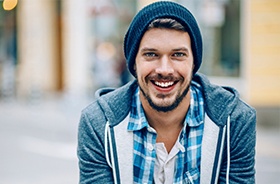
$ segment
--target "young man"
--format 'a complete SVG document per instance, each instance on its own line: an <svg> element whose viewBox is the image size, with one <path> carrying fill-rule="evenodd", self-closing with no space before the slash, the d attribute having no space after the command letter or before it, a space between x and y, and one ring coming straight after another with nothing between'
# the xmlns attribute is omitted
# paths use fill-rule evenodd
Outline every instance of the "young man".
<svg viewBox="0 0 280 184"><path fill-rule="evenodd" d="M202 40L199 28L194 17L186 8L176 3L164 1L160 1L144 7L134 18L125 36L124 45L124 50L129 70L137 79L118 89L102 89L97 92L97 100L83 110L79 126L78 143L78 152L80 171L80 183L157 183L171 184L180 183L255 183L254 159L255 155L255 135L256 117L255 110L240 100L236 91L228 87L222 87L211 84L204 75L197 73L202 61Z"/></svg>

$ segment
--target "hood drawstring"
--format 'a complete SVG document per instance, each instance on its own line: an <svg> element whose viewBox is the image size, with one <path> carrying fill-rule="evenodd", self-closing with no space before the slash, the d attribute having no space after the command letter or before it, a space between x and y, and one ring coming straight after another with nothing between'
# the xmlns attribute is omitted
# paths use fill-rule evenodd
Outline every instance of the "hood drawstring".
<svg viewBox="0 0 280 184"><path fill-rule="evenodd" d="M228 116L227 121L227 163L226 178L226 184L229 184L229 180L230 164L230 116Z"/></svg>
<svg viewBox="0 0 280 184"><path fill-rule="evenodd" d="M112 142L111 132L110 130L109 121L107 121L105 127L105 132L104 136L105 134L104 142L105 140L104 146L105 144L105 155L107 163L112 169L113 173L114 183L117 184L118 184L116 169L114 157L113 147ZM108 150L110 150L110 158L109 155ZM111 156L111 161L110 159ZM108 144L109 142L109 146Z"/></svg>
<svg viewBox="0 0 280 184"><path fill-rule="evenodd" d="M110 139L111 139L110 136L109 123L108 120L105 126L105 135L104 133L105 137L105 154L106 160L108 165L112 168L112 166L109 156L108 149L109 151L108 143L108 136L109 138ZM109 141L111 142L110 140Z"/></svg>

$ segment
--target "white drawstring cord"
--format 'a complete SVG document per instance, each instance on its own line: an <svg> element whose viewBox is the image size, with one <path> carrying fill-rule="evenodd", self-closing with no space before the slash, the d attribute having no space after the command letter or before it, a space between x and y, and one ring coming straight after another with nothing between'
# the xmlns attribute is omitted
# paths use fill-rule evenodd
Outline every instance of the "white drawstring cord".
<svg viewBox="0 0 280 184"><path fill-rule="evenodd" d="M108 137L109 135L107 134L111 134L108 132L110 131L109 128L109 122L107 122L105 126L105 154L106 160L108 165L112 168L112 164L111 164L108 152Z"/></svg>
<svg viewBox="0 0 280 184"><path fill-rule="evenodd" d="M226 179L226 183L229 184L229 180L230 164L230 116L228 116L227 123L227 166Z"/></svg>
<svg viewBox="0 0 280 184"><path fill-rule="evenodd" d="M108 164L112 169L113 173L114 184L118 184L117 178L116 167L115 169L114 154L113 149L112 140L109 124L109 123L107 120L105 127L105 154L106 160ZM112 161L111 163L110 160L108 152L108 142L109 142L109 146L110 154ZM108 140L109 137L109 141Z"/></svg>

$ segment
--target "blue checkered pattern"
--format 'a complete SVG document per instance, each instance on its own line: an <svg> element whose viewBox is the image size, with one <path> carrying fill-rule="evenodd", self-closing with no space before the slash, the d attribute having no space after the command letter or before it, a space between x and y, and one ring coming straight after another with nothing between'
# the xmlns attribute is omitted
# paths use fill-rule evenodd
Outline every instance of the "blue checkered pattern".
<svg viewBox="0 0 280 184"><path fill-rule="evenodd" d="M180 144L185 147L185 151L179 151L176 157L176 164L174 170L174 184L177 184L187 182L199 183L200 173L199 175L201 154L201 145L203 132L204 108L203 96L201 92L201 87L197 83L191 82L191 100L189 110L185 118L184 127L181 132L179 139ZM153 183L155 161L156 159L156 151L155 147L157 134L155 130L151 127L149 125L144 113L139 96L139 89L137 89L134 94L131 106L130 118L128 126L128 131L133 131L134 135L134 161L133 165L134 183Z"/></svg>

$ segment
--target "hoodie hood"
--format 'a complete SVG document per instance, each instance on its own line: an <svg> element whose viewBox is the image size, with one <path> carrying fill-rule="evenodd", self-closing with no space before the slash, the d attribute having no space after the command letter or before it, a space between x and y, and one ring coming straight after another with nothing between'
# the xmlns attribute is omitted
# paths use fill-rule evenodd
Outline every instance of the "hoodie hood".
<svg viewBox="0 0 280 184"><path fill-rule="evenodd" d="M210 118L212 121L216 122L218 126L224 126L226 123L228 118L237 105L239 100L239 94L234 88L215 85L210 83L206 76L200 73L201 74L198 74L194 75L193 80L199 83L202 87L202 89L205 101L205 109L207 114Z"/></svg>
<svg viewBox="0 0 280 184"><path fill-rule="evenodd" d="M234 89L230 87L224 87L212 84L210 82L205 75L198 73L194 75L193 80L198 83L202 86L202 91L204 96L205 110L210 119L215 122L219 126L223 126L226 124L228 116L232 113L238 103L239 96L238 92ZM110 88L103 88L96 91L95 95L98 104L99 104L111 126L118 124L120 122L126 117L130 110L131 99L134 92L138 85L137 81L135 80L121 87L116 89Z"/></svg>
<svg viewBox="0 0 280 184"><path fill-rule="evenodd" d="M112 88L103 88L96 91L95 96L97 100L97 102L100 106L104 113L107 120L108 121L109 121L111 126L113 126L117 124L123 120L127 115L130 111L130 107L132 96L134 92L138 85L136 80L134 80L121 87L116 89Z"/></svg>

